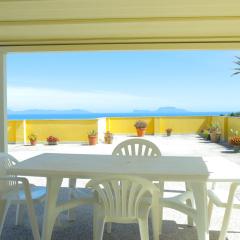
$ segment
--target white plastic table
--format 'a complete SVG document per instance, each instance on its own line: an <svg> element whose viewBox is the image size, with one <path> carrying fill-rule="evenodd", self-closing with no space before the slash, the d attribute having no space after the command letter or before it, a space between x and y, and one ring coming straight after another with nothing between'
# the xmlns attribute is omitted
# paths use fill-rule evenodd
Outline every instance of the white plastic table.
<svg viewBox="0 0 240 240"><path fill-rule="evenodd" d="M162 156L158 158L132 157L124 157L108 155L65 154L46 153L29 159L22 162L10 169L8 173L14 175L47 177L47 197L45 205L42 235L42 240L50 240L55 220L54 216L57 206L56 202L58 194L63 178L80 178L93 179L101 176L122 174L130 175L134 175L146 178L150 180L179 181L189 182L188 183L193 191L196 203L197 221L196 225L198 233L199 240L209 240L207 221L207 193L206 184L209 177L209 172L205 161L200 157L188 157ZM159 220L159 196L155 196L153 201L154 209L152 218L154 231L153 232L154 240L159 240L160 225Z"/></svg>

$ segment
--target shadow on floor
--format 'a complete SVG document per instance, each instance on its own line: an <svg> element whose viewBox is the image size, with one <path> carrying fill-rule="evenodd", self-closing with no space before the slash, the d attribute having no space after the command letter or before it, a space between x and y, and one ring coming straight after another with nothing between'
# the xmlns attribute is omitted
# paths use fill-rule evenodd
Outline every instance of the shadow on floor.
<svg viewBox="0 0 240 240"><path fill-rule="evenodd" d="M92 240L93 236L92 231L92 206L81 206L76 209L77 213L77 217L76 221L72 221L70 222L66 220L65 214L61 215L62 226L55 225L53 233L52 240L75 240L79 239L88 240ZM11 206L8 213L5 225L3 231L1 240L31 240L33 239L31 230L28 219L27 213L25 210L24 222L23 226L14 226L14 218L16 210L16 206ZM195 227L191 227L186 225L179 225L174 221L163 221L163 231L160 238L162 240L197 240L197 233ZM112 234L104 233L103 240L139 240L140 238L138 226L137 224L112 224ZM39 222L43 221L42 220L43 214L43 205L39 205L36 209ZM212 231L210 233L210 240L217 240L220 232ZM61 189L60 197L60 201L66 199L67 194L67 189ZM152 239L151 220L150 221L149 227L150 233L150 239Z"/></svg>

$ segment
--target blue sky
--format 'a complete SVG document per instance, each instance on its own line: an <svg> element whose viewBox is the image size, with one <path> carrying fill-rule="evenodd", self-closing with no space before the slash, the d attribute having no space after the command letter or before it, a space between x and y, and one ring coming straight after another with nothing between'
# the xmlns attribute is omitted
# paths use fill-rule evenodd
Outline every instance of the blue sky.
<svg viewBox="0 0 240 240"><path fill-rule="evenodd" d="M154 110L160 107L173 106L193 111L240 111L238 98L240 89L240 75L232 77L234 66L234 56L240 56L240 51L111 51L107 52L99 51L97 52L34 53L12 53L7 56L8 105L9 109L15 110L34 109L83 109L95 112L127 112L136 109L143 109Z"/></svg>

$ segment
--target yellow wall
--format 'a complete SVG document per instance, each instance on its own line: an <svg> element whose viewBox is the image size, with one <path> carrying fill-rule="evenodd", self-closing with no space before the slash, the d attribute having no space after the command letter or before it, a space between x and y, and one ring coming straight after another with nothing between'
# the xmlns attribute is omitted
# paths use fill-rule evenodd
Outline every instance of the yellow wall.
<svg viewBox="0 0 240 240"><path fill-rule="evenodd" d="M228 135L230 138L232 134L231 133L231 129L236 130L238 130L240 134L240 118L238 117L229 117L228 120L228 127L227 132L228 130Z"/></svg>
<svg viewBox="0 0 240 240"><path fill-rule="evenodd" d="M13 143L18 142L22 142L24 141L23 137L24 139L23 122L24 121L18 120L11 120L13 121L8 121L8 142Z"/></svg>
<svg viewBox="0 0 240 240"><path fill-rule="evenodd" d="M134 126L135 122L142 119L148 123L146 134L164 134L167 127L173 129L173 134L179 134L198 133L200 130L209 128L211 123L219 123L221 128L222 136L222 140L227 140L231 135L230 129L239 130L240 132L240 118L232 117L223 117L219 116L210 117L206 116L200 117L194 117L190 116L182 117L146 117L140 118L136 117L128 118L106 118L106 130L110 131L114 134L127 134L136 135L136 130ZM51 135L58 137L62 142L87 141L87 136L89 131L94 129L94 130L98 131L98 127L97 118L92 120L26 120L26 136L33 134L37 134L39 142L45 142L47 137ZM23 121L19 120L8 121L8 141L11 143L20 142L24 142L24 134Z"/></svg>
<svg viewBox="0 0 240 240"><path fill-rule="evenodd" d="M203 116L204 117L178 117L172 116L174 117L160 117L159 120L159 125L160 129L158 129L159 132L157 133L165 133L165 130L168 128L172 128L173 130L172 134L182 134L193 133L197 133L201 130L208 127L208 126L211 122L211 117L207 117Z"/></svg>
<svg viewBox="0 0 240 240"><path fill-rule="evenodd" d="M165 128L172 128L174 133L180 134L183 133L198 133L202 129L206 128L210 125L211 121L211 117L178 117L172 116L174 117L157 117L135 118L107 118L107 129L115 134L135 134L136 130L135 131L134 123L138 120L145 120L148 124L146 134L160 134L165 133Z"/></svg>
<svg viewBox="0 0 240 240"><path fill-rule="evenodd" d="M97 131L97 120L28 120L27 123L27 136L31 134L35 134L38 136L38 140L41 141L46 141L46 138L51 135L59 138L61 142L62 140L63 142L80 141L87 141L88 137L88 132L94 129L95 130Z"/></svg>
<svg viewBox="0 0 240 240"><path fill-rule="evenodd" d="M212 119L212 123L214 124L216 123L220 125L221 135L222 140L227 140L228 138L228 117L222 116L213 116Z"/></svg>
<svg viewBox="0 0 240 240"><path fill-rule="evenodd" d="M146 121L148 125L147 127L146 134L154 134L154 118L152 117L141 117L137 118L133 117L135 118L108 118L107 121L107 129L113 133L114 134L136 134L136 130L134 126L135 122L139 120L141 120Z"/></svg>

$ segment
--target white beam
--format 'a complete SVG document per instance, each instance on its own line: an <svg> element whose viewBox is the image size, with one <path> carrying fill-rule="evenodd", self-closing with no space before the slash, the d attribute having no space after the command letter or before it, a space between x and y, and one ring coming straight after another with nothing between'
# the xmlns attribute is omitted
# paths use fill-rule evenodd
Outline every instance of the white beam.
<svg viewBox="0 0 240 240"><path fill-rule="evenodd" d="M6 72L6 54L2 51L0 49L0 152L6 152L8 151L8 147L7 128L7 99Z"/></svg>

